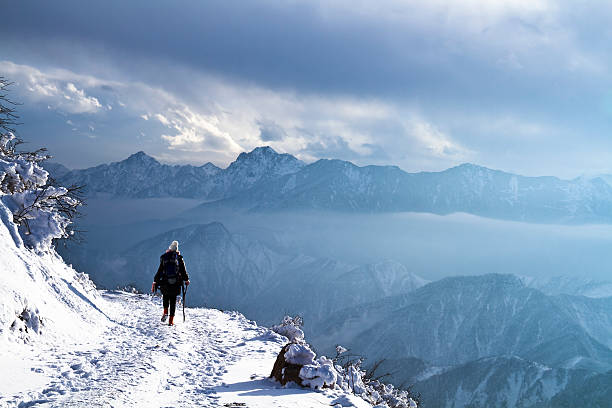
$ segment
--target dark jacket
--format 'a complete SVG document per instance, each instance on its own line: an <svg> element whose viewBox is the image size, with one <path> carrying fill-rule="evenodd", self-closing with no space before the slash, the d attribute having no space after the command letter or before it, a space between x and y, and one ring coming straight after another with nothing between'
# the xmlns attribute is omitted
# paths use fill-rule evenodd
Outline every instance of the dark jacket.
<svg viewBox="0 0 612 408"><path fill-rule="evenodd" d="M158 268L157 272L154 278L154 281L158 287L163 287L167 285L163 277L163 264L164 258L171 256L171 251L167 251L167 252L160 256L160 264ZM180 287L183 281L188 281L189 277L186 270L184 261L182 256L179 251L178 255L179 271L179 279L176 285Z"/></svg>

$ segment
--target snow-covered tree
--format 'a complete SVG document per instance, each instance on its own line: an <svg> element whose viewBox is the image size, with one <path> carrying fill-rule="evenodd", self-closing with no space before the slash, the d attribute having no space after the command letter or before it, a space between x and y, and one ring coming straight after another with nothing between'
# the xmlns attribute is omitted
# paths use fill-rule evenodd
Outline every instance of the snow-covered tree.
<svg viewBox="0 0 612 408"><path fill-rule="evenodd" d="M23 140L15 135L18 116L14 108L16 104L8 98L7 90L11 83L3 77L0 77L0 198L12 213L13 222L19 226L19 231L25 245L39 251L44 251L50 248L54 239L64 239L74 237L75 232L70 225L78 213L78 207L83 204L79 196L80 188L76 186L66 187L58 186L40 164L51 157L44 148L33 151L20 151L19 146L23 144Z"/></svg>

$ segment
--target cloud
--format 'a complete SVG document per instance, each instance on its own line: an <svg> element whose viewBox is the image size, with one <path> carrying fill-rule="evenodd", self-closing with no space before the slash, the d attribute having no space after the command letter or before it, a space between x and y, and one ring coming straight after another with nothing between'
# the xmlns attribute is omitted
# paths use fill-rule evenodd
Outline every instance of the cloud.
<svg viewBox="0 0 612 408"><path fill-rule="evenodd" d="M428 157L453 164L465 155L466 149L411 110L375 99L341 96L303 95L292 91L272 90L255 85L235 84L219 77L194 74L192 88L208 90L203 97L186 94L179 95L156 86L116 79L110 80L76 74L69 71L42 71L32 67L4 62L5 66L13 66L34 76L40 89L28 98L37 104L52 104L55 111L61 106L65 112L72 115L87 113L105 112L97 123L92 117L85 124L74 115L67 118L77 128L89 129L89 136L95 129L98 139L108 138L108 144L120 139L126 155L144 149L141 143L149 143L159 157L165 157L175 162L212 160L221 166L241 152L269 143L277 150L294 154L309 162L325 156L354 161L358 164L403 164L412 159L413 163L429 166L422 157ZM105 110L101 107L111 102L121 106L120 101L124 101L121 110ZM70 109L61 104L64 100L72 104ZM97 97L91 96L99 90L104 90ZM142 139L141 132L148 136Z"/></svg>
<svg viewBox="0 0 612 408"><path fill-rule="evenodd" d="M39 70L29 66L19 65L9 61L0 61L0 70L18 84L23 85L29 92L25 95L28 99L36 102L45 103L51 109L73 114L95 113L101 110L102 106L97 98L91 95L87 95L83 89L79 89L75 84L62 75L44 73Z"/></svg>
<svg viewBox="0 0 612 408"><path fill-rule="evenodd" d="M92 96L87 96L83 90L76 87L73 83L70 82L66 84L66 93L63 94L64 98L75 103L71 106L72 110L68 110L68 112L73 113L86 113L84 112L92 113L97 111L103 106L99 103L98 99Z"/></svg>
<svg viewBox="0 0 612 408"><path fill-rule="evenodd" d="M271 119L267 121L258 121L257 123L260 129L259 137L263 142L276 141L281 141L287 137L287 134L284 129Z"/></svg>
<svg viewBox="0 0 612 408"><path fill-rule="evenodd" d="M430 152L432 156L439 158L448 158L454 160L466 160L472 153L467 149L460 145L430 123L419 119L413 119L409 124L409 134L415 137L421 145L424 148Z"/></svg>
<svg viewBox="0 0 612 408"><path fill-rule="evenodd" d="M546 120L533 111L531 115L522 114L499 104L490 109L475 109L473 105L439 106L435 110L420 100L408 102L361 95L306 93L293 89L271 88L255 83L237 82L226 77L186 70L181 67L167 68L166 77L183 79L188 88L181 87L183 83L141 82L119 75L110 79L63 70L2 62L0 69L9 68L19 79L15 87L29 112L33 112L41 130L40 143L54 151L78 151L78 159L89 162L82 165L59 159L71 167L84 166L121 159L138 150L144 150L167 162L200 164L209 161L224 167L239 153L267 143L278 151L291 153L306 161L313 161L323 157L349 160L359 165L397 165L408 171L441 170L466 161L526 174L577 174L587 170L573 157L588 157L590 148L594 159L589 161L602 173L606 162L603 153L612 147L608 141L590 136L589 144L580 139L581 129L562 123L564 119ZM64 137L68 119L74 125L69 137ZM61 119L61 126L53 130L53 114ZM117 109L103 109L112 103ZM28 81L31 73L37 81Z"/></svg>
<svg viewBox="0 0 612 408"><path fill-rule="evenodd" d="M159 113L158 113L154 115L155 119L156 119L165 126L170 126L170 121L163 115Z"/></svg>
<svg viewBox="0 0 612 408"><path fill-rule="evenodd" d="M500 76L498 62L511 55L526 68L545 74L550 68L562 70L592 65L583 62L597 60L599 56L580 47L576 40L589 24L587 18L572 24L567 22L577 5L554 0L435 0L418 2L401 0L349 1L306 0L285 2L255 1L247 4L231 2L180 2L181 8L168 5L152 8L142 0L133 1L118 14L110 7L94 6L75 0L58 4L26 4L7 8L7 14L17 16L6 23L6 42L23 43L24 34L32 38L38 53L61 54L79 60L85 55L93 59L110 54L141 80L143 75L163 77L165 69L147 69L147 66L177 65L271 88L293 89L303 93L310 92L402 97L433 88L450 93L463 91L463 83L460 79L451 90L444 87L449 74L482 82L481 70L487 71L494 83ZM499 92L510 92L513 88L500 84ZM103 21L115 21L112 30ZM87 26L77 22L84 20L91 21ZM62 47L78 52L61 52ZM537 79L547 81L547 76L543 75Z"/></svg>
<svg viewBox="0 0 612 408"><path fill-rule="evenodd" d="M207 150L222 151L240 151L241 147L235 142L229 134L223 131L218 127L219 119L213 115L204 115L193 111L190 107L184 105L178 107L172 108L167 111L168 118L160 114L155 115L160 122L176 131L174 135L162 134L162 139L167 141L171 150L179 150L193 152L199 152Z"/></svg>

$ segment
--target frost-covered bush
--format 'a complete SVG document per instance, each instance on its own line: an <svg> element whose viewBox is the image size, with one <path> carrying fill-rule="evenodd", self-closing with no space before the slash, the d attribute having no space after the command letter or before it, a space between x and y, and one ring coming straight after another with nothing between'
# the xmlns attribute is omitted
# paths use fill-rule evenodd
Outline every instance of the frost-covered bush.
<svg viewBox="0 0 612 408"><path fill-rule="evenodd" d="M341 378L340 374L336 369L332 360L328 359L323 355L309 364L303 366L300 371L300 377L304 386L309 386L310 388L319 389L326 387L333 388L340 382Z"/></svg>
<svg viewBox="0 0 612 408"><path fill-rule="evenodd" d="M7 98L5 91L9 84L4 78L0 77L0 198L13 214L13 222L19 226L19 232L23 240L24 244L39 251L45 251L50 248L53 239L70 238L75 232L69 227L77 213L77 208L83 203L78 196L79 187L73 187L68 188L54 185L47 172L40 166L41 162L50 158L44 149L28 152L19 151L17 148L23 141L15 136L16 115L14 110L9 106L10 102Z"/></svg>
<svg viewBox="0 0 612 408"><path fill-rule="evenodd" d="M303 324L302 318L285 316L281 324L274 326L271 330L288 338L291 342L284 346L275 364L272 375L276 377L283 385L287 381L292 381L313 389L334 388L338 387L348 393L352 393L359 396L374 406L381 408L417 408L421 398L413 395L410 391L396 388L390 384L386 384L373 376L379 364L375 364L372 369L366 371L361 368L363 362L362 358L351 359L347 354L348 350L340 345L336 346L336 356L332 359L322 356L316 358L316 354L305 341L302 328ZM288 371L284 370L291 370L295 377L288 377ZM296 374L299 368L299 378ZM277 367L280 361L281 365Z"/></svg>
<svg viewBox="0 0 612 408"><path fill-rule="evenodd" d="M280 325L276 325L272 327L272 330L277 333L288 338L290 342L300 344L304 343L304 333L301 328L303 325L303 320L300 316L292 317L286 315Z"/></svg>
<svg viewBox="0 0 612 408"><path fill-rule="evenodd" d="M374 373L378 367L380 363L374 365L369 371L362 370L363 358L359 358L351 360L347 358L343 365L336 364L336 368L342 377L342 386L370 403L377 408L417 408L420 402L420 396L413 395L411 391L396 388L391 384L387 384L374 377ZM337 354L333 361L337 363L344 358L340 355L344 355L348 350L340 346L336 346Z"/></svg>
<svg viewBox="0 0 612 408"><path fill-rule="evenodd" d="M38 335L42 334L43 320L40 316L40 312L37 308L33 308L26 306L21 313L17 315L10 327L10 330L15 334L16 338L25 343L31 342L32 335Z"/></svg>

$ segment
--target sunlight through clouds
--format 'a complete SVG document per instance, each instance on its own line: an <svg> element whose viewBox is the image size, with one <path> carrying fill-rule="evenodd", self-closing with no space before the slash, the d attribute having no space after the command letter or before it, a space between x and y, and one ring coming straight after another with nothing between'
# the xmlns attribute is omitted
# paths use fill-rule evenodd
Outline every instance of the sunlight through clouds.
<svg viewBox="0 0 612 408"><path fill-rule="evenodd" d="M58 75L52 75L44 74L35 68L16 64L8 61L0 61L0 71L22 85L29 91L31 99L37 102L45 103L52 109L74 114L87 113L95 113L103 108L97 98L86 94L84 89L80 89L66 78Z"/></svg>

